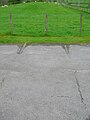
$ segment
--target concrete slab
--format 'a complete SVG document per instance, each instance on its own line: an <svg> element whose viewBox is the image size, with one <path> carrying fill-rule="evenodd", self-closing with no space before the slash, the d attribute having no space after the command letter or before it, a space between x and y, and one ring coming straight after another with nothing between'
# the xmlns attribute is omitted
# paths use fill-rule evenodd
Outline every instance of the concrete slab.
<svg viewBox="0 0 90 120"><path fill-rule="evenodd" d="M90 120L89 116L90 114L90 59L90 46L68 45L32 45L28 46L23 50L22 54L18 54L18 46L14 45L1 45L0 48L0 120Z"/></svg>

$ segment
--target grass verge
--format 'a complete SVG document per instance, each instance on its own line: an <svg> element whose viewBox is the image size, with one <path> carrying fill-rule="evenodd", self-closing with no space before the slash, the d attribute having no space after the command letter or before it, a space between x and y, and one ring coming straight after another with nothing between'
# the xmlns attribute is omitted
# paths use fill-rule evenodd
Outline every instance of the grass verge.
<svg viewBox="0 0 90 120"><path fill-rule="evenodd" d="M1 35L0 38L0 44L21 44L25 43L30 44L89 44L90 42L90 36L78 37L80 36L75 37L71 36L63 37L47 37L49 36L45 37L34 37L24 36L20 36L6 35Z"/></svg>

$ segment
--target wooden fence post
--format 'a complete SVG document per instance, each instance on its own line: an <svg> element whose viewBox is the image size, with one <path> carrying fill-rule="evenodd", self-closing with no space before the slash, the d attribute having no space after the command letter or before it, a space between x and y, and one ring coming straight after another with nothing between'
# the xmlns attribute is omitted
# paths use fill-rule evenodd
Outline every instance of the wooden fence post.
<svg viewBox="0 0 90 120"><path fill-rule="evenodd" d="M80 14L80 35L82 32L82 14Z"/></svg>
<svg viewBox="0 0 90 120"><path fill-rule="evenodd" d="M12 35L13 31L13 26L12 17L12 13L10 13L10 32Z"/></svg>
<svg viewBox="0 0 90 120"><path fill-rule="evenodd" d="M48 14L46 14L45 21L45 33L47 36L48 28Z"/></svg>

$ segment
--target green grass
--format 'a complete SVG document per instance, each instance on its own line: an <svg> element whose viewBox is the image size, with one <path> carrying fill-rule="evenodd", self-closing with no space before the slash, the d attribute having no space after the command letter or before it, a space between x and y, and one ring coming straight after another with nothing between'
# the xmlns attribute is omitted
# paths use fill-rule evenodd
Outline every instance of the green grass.
<svg viewBox="0 0 90 120"><path fill-rule="evenodd" d="M83 13L83 23L82 34L80 34L80 11L71 9L69 8L65 8L62 6L52 3L45 3L35 2L37 3L32 3L20 4L12 6L12 5L7 8L0 8L0 34L10 34L10 13L12 13L13 25L13 34L20 35L38 36L44 36L46 35L45 30L45 15L47 12L48 16L48 29L47 36L78 36L80 35L85 36L89 36L90 34L90 16Z"/></svg>
<svg viewBox="0 0 90 120"><path fill-rule="evenodd" d="M80 23L80 11L68 8L52 3L42 3L36 2L38 3L32 3L20 4L12 6L12 5L7 8L0 8L0 44L25 44L23 43L31 44L35 44L40 43L38 44L44 43L48 44L52 43L52 44L56 43L63 44L83 44L90 43L90 16L87 14L83 13L83 19L82 34L80 34L80 27L79 29ZM46 35L45 33L45 16L46 12L48 15L48 31ZM10 33L10 13L12 13L13 23L13 34Z"/></svg>
<svg viewBox="0 0 90 120"><path fill-rule="evenodd" d="M0 36L0 44L25 44L23 43L32 44L86 44L90 43L90 37L89 36L81 37L77 36L77 37L70 36L66 37L34 37L24 36L20 36L6 35L7 36L4 35L2 36Z"/></svg>

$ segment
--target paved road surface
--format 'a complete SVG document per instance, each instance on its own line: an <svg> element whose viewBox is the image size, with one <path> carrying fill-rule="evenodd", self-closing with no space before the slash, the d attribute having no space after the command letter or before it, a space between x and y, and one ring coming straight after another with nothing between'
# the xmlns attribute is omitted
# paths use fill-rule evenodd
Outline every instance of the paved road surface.
<svg viewBox="0 0 90 120"><path fill-rule="evenodd" d="M0 120L90 120L90 65L90 46L88 45L84 46L74 45L39 45L32 45L25 47L14 45L0 45Z"/></svg>

